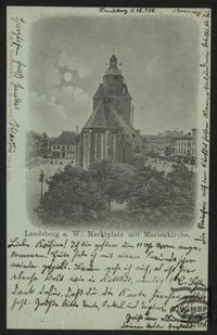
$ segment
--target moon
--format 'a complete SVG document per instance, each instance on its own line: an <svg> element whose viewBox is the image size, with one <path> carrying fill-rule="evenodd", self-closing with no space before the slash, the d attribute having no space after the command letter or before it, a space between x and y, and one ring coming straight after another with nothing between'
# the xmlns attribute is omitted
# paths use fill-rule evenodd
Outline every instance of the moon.
<svg viewBox="0 0 217 335"><path fill-rule="evenodd" d="M64 72L64 77L63 75L64 81L68 82L71 81L73 76L72 75L70 72L66 72L65 74Z"/></svg>

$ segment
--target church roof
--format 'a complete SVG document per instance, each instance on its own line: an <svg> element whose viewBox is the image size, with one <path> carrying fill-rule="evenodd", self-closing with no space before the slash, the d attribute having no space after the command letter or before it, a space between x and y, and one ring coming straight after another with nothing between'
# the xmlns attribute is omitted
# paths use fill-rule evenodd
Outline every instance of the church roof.
<svg viewBox="0 0 217 335"><path fill-rule="evenodd" d="M128 139L133 140L137 140L135 141L141 140L141 137L138 132L125 121L122 116L118 114L115 109L111 105L107 105L103 100L101 100L97 108L93 112L85 125L83 129L114 129L118 130L118 129L122 130Z"/></svg>
<svg viewBox="0 0 217 335"><path fill-rule="evenodd" d="M83 129L100 129L98 128L105 129L117 129L118 127L110 111L110 108L102 99L99 103L99 104L95 110L93 112L85 125Z"/></svg>
<svg viewBox="0 0 217 335"><path fill-rule="evenodd" d="M106 94L105 93L103 84L100 84L96 92L93 97L93 99L106 97ZM126 84L124 82L123 87L122 93L119 94L119 96L127 96L131 97L131 96L129 92Z"/></svg>
<svg viewBox="0 0 217 335"><path fill-rule="evenodd" d="M120 70L119 68L118 70L117 63L117 58L114 54L110 57L110 61L109 68L106 70L105 75L105 76L110 75L117 75L122 76L122 74Z"/></svg>
<svg viewBox="0 0 217 335"><path fill-rule="evenodd" d="M122 76L122 71L121 73L120 69L116 68L110 68L110 67L106 70L105 75L117 75Z"/></svg>
<svg viewBox="0 0 217 335"><path fill-rule="evenodd" d="M94 98L96 98L104 96L104 88L102 83L101 83L98 88L96 92L93 97Z"/></svg>
<svg viewBox="0 0 217 335"><path fill-rule="evenodd" d="M121 115L117 113L113 107L111 105L111 112L114 119L118 127L122 129L129 139L133 139L137 140L141 139L141 137L138 132L138 131L133 128L133 127L128 124L127 123Z"/></svg>
<svg viewBox="0 0 217 335"><path fill-rule="evenodd" d="M61 144L70 145L75 144L76 140L76 136L75 132L67 131L63 131L62 134L61 134L51 143L54 144Z"/></svg>

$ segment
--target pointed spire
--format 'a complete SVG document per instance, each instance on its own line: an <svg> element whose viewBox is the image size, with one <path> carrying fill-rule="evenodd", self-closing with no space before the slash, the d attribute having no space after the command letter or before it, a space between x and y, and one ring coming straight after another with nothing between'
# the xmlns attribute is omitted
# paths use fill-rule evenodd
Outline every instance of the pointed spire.
<svg viewBox="0 0 217 335"><path fill-rule="evenodd" d="M110 59L110 68L117 68L117 58L115 54L113 54Z"/></svg>
<svg viewBox="0 0 217 335"><path fill-rule="evenodd" d="M118 60L115 54L112 54L111 58L110 56L109 66L105 73L105 75L118 75L122 76L122 74L119 68L118 67L117 62Z"/></svg>

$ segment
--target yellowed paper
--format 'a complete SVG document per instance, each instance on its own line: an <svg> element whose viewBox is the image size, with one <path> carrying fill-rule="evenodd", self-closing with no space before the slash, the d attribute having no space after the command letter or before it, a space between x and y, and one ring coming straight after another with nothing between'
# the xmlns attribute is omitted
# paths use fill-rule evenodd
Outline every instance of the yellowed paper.
<svg viewBox="0 0 217 335"><path fill-rule="evenodd" d="M173 8L111 8L11 7L7 9L7 244L7 328L12 329L40 329L169 330L207 330L208 298L208 203L209 175L210 50L211 11L207 9Z"/></svg>

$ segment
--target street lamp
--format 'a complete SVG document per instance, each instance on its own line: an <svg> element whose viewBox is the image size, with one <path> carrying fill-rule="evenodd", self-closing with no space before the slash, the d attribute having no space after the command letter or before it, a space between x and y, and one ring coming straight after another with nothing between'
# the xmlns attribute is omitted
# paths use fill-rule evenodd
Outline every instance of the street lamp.
<svg viewBox="0 0 217 335"><path fill-rule="evenodd" d="M39 181L41 184L41 191L40 202L42 202L43 194L43 187L44 177L44 173L42 169L39 176Z"/></svg>

